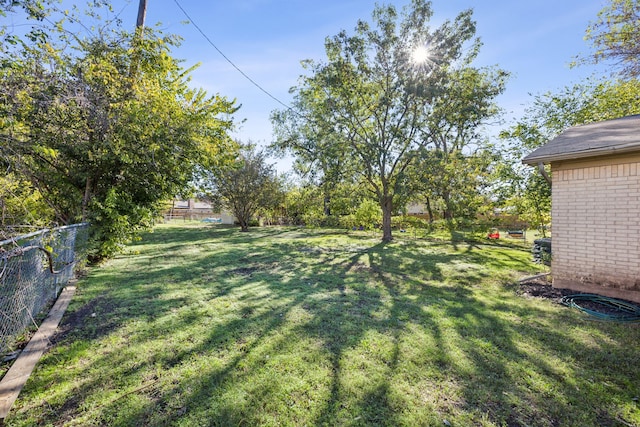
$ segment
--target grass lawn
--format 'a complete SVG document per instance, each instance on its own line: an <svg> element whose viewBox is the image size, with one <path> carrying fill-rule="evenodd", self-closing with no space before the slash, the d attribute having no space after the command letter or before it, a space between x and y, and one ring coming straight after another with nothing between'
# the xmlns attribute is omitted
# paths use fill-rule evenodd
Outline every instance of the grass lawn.
<svg viewBox="0 0 640 427"><path fill-rule="evenodd" d="M246 233L214 225L181 224L159 226L123 255L88 273L62 322L53 346L43 357L9 415L5 425L149 426L375 426L640 426L640 325L597 322L552 300L520 296L516 279L539 271L527 248L504 242L463 243L417 239L397 233L395 242L383 245L372 233L290 228L259 228Z"/></svg>

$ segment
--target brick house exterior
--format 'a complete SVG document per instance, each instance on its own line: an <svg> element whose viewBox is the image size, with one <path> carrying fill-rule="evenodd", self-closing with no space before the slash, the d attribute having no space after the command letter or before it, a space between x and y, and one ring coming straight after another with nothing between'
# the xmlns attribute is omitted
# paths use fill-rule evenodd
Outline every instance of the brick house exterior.
<svg viewBox="0 0 640 427"><path fill-rule="evenodd" d="M640 114L608 121L578 126L569 129L523 159L524 163L532 165L551 164L552 177L552 265L553 286L640 302Z"/></svg>

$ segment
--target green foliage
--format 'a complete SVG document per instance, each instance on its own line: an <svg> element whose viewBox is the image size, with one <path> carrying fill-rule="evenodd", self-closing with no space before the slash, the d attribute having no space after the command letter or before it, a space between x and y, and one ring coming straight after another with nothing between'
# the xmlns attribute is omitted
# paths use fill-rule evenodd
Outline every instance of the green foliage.
<svg viewBox="0 0 640 427"><path fill-rule="evenodd" d="M536 173L528 176L527 181L521 193L508 200L506 204L515 208L519 219L529 225L529 227L540 230L544 237L546 228L551 222L551 187L541 175Z"/></svg>
<svg viewBox="0 0 640 427"><path fill-rule="evenodd" d="M341 217L340 222L342 226L350 229L353 228L369 230L376 228L378 228L381 223L382 215L379 204L369 199L365 199L360 204L355 211L351 214Z"/></svg>
<svg viewBox="0 0 640 427"><path fill-rule="evenodd" d="M500 197L504 202L504 206L511 208L532 226L543 230L543 226L549 223L551 202L550 187L536 169L520 165L520 159L534 149L545 144L567 128L583 124L607 120L640 113L640 80L632 79L624 81L590 81L565 88L557 93L546 93L536 96L532 105L525 111L525 116L509 129L502 132L501 137L510 144L510 151L505 153L498 172L500 180L508 184L500 188Z"/></svg>
<svg viewBox="0 0 640 427"><path fill-rule="evenodd" d="M363 190L361 185L344 182L333 184L330 194L322 193L322 187L309 182L293 185L287 190L283 209L283 216L285 223L297 225L318 226L344 226L344 217L353 214L362 201L367 198L367 192Z"/></svg>
<svg viewBox="0 0 640 427"><path fill-rule="evenodd" d="M391 241L391 216L396 210L394 203L407 200L409 183L407 172L416 155L416 150L433 142L434 137L453 137L442 132L444 120L459 130L458 136L472 134L473 127L496 110L490 98L502 90L503 71L491 74L469 67L480 47L479 41L474 39L475 27L470 10L462 12L452 21L446 21L433 30L429 24L432 13L430 1L416 0L400 14L393 6L377 6L372 15L372 22L359 21L352 36L343 31L325 41L326 63L304 62L310 74L301 78L299 87L293 88L295 110L274 113L273 120L277 130L275 146L282 150L289 150L310 170L317 166L323 185L345 177L354 182L363 182L374 195L382 211L383 241ZM430 50L431 54L422 62L415 62L415 49ZM437 123L439 132L432 129Z"/></svg>
<svg viewBox="0 0 640 427"><path fill-rule="evenodd" d="M422 229L429 230L433 228L433 225L427 220L417 217L409 215L403 215L401 216L394 216L392 219L392 223L395 228L404 229Z"/></svg>
<svg viewBox="0 0 640 427"><path fill-rule="evenodd" d="M582 62L589 62L598 63L602 61L608 61L613 67L618 69L621 76L633 79L640 77L640 2L636 0L609 0L607 5L599 12L597 20L589 25L584 38L591 43L593 50L591 57L583 58Z"/></svg>
<svg viewBox="0 0 640 427"><path fill-rule="evenodd" d="M428 141L428 145L417 153L417 163L412 173L415 187L423 200L429 200L431 214L433 210L440 210L440 217L449 220L456 218L474 218L487 205L486 190L491 180L490 171L492 163L496 160L492 148L484 138L479 134L478 129L486 120L499 114L500 110L495 102L495 98L504 91L508 73L498 68L479 69L468 67L454 70L447 75L440 92L432 104L422 136Z"/></svg>
<svg viewBox="0 0 640 427"><path fill-rule="evenodd" d="M258 151L251 145L241 146L241 150L235 162L225 167L219 167L209 171L206 180L203 184L203 190L213 197L220 197L224 206L234 214L240 226L242 231L248 231L251 219L262 209L267 209L280 206L284 197L281 188L282 183L277 179L273 166L266 163L266 154L262 151Z"/></svg>
<svg viewBox="0 0 640 427"><path fill-rule="evenodd" d="M94 224L95 251L92 255L97 259L113 255L124 243L150 224L162 201L172 197L185 189L193 179L195 171L204 166L213 167L224 162L233 145L227 134L232 125L231 115L236 109L233 102L189 87L189 70L184 70L170 54L178 40L147 28L143 34L128 33L118 28L117 23L107 23L97 34L84 38L67 30L65 25L81 19L72 14L48 28L46 39L26 40L2 55L12 66L0 68L0 117L0 160L38 189L46 203L53 208L57 222L66 223L88 220ZM97 19L101 8L110 7L98 1L89 12L91 18Z"/></svg>
<svg viewBox="0 0 640 427"><path fill-rule="evenodd" d="M606 81L601 81L594 86L591 98L591 102L582 110L578 120L581 124L591 122L613 119L629 115L640 114L640 79L628 79L630 80Z"/></svg>
<svg viewBox="0 0 640 427"><path fill-rule="evenodd" d="M428 200L431 218L433 222L438 211L437 217L449 220L456 218L474 218L483 213L487 208L488 192L492 183L492 176L491 169L496 157L489 149L478 150L471 154L465 154L460 150L446 151L441 149L421 150L415 166L414 179L413 184L421 200Z"/></svg>
<svg viewBox="0 0 640 427"><path fill-rule="evenodd" d="M140 232L150 229L158 212L150 207L143 207L133 201L131 196L125 193L120 193L114 188L110 188L103 201L94 200L91 209L92 214L91 221L93 228L92 258L100 259L112 256L121 250L124 242L129 242L137 237Z"/></svg>
<svg viewBox="0 0 640 427"><path fill-rule="evenodd" d="M331 216L340 216L352 213L366 199L370 199L371 194L367 189L366 183L358 182L353 182L343 181L333 187L329 199L325 198L325 204L329 206Z"/></svg>
<svg viewBox="0 0 640 427"><path fill-rule="evenodd" d="M284 213L287 222L293 225L305 225L320 224L324 216L323 207L323 198L320 193L316 188L308 186L297 186L290 189L286 192L284 206Z"/></svg>
<svg viewBox="0 0 640 427"><path fill-rule="evenodd" d="M9 227L12 225L32 225L38 227L42 227L50 225L53 221L54 216L53 211L44 201L39 191L31 186L30 182L19 178L14 173L9 173L0 177L0 225L4 227Z"/></svg>
<svg viewBox="0 0 640 427"><path fill-rule="evenodd" d="M588 80L582 83L567 87L556 93L549 92L541 94L535 96L532 105L526 109L525 116L509 129L501 133L502 138L506 139L517 140L518 144L514 148L518 149L518 155L523 155L530 151L543 145L569 127L612 119L640 113L640 80L633 79L628 81Z"/></svg>
<svg viewBox="0 0 640 427"><path fill-rule="evenodd" d="M382 219L382 215L379 204L369 199L365 199L361 203L356 210L354 214L356 222L361 225L366 229L372 229L376 227L380 224Z"/></svg>

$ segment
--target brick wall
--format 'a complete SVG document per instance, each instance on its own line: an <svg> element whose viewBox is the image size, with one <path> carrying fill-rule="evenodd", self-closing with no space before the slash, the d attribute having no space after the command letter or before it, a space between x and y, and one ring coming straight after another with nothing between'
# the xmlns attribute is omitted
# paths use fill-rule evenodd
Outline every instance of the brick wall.
<svg viewBox="0 0 640 427"><path fill-rule="evenodd" d="M565 161L552 163L552 214L553 246L552 273L555 286L568 288L583 292L591 292L640 302L640 154L634 155L604 157L588 161Z"/></svg>

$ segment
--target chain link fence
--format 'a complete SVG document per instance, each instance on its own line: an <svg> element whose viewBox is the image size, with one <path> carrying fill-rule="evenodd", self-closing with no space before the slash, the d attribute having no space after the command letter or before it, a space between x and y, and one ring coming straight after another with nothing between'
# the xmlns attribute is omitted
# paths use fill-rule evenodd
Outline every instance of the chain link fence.
<svg viewBox="0 0 640 427"><path fill-rule="evenodd" d="M56 298L61 290L74 275L75 270L84 262L86 254L89 224L84 223L43 230L5 240L0 242L0 355L8 351L20 334L31 325L36 325L35 317Z"/></svg>

